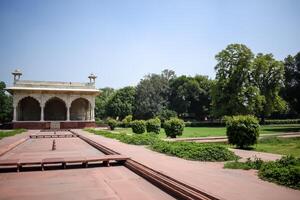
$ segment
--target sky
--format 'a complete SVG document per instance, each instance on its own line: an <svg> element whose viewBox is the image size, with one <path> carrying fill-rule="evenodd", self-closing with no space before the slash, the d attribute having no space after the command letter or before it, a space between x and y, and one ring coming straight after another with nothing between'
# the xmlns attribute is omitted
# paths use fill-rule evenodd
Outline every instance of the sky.
<svg viewBox="0 0 300 200"><path fill-rule="evenodd" d="M24 75L20 79L28 80L88 82L88 77L91 72L98 76L96 83L97 88L109 87L118 88L130 85L135 85L146 75L150 73L159 73L165 69L170 69L175 71L177 75L191 75L200 74L215 78L214 66L216 65L215 55L231 43L242 43L246 45L255 53L272 53L276 59L282 60L289 54L294 55L300 51L300 0L294 0L183 0L20 0L0 0L0 80L4 81L7 85L11 85L13 79L11 72L16 69L20 69Z"/></svg>

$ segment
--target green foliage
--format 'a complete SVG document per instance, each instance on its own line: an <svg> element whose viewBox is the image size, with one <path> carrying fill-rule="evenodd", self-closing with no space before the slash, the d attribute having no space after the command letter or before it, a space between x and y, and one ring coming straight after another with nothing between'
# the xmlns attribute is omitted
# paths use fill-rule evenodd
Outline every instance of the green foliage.
<svg viewBox="0 0 300 200"><path fill-rule="evenodd" d="M259 159L261 158L255 158L253 162L249 157L246 162L240 162L236 160L233 162L228 162L224 164L224 168L233 169L245 169L243 170L256 169L256 170L260 169L263 163L263 160Z"/></svg>
<svg viewBox="0 0 300 200"><path fill-rule="evenodd" d="M146 124L146 128L148 133L152 132L158 134L160 133L161 126L161 122L159 118L153 118L155 119L151 119L147 120Z"/></svg>
<svg viewBox="0 0 300 200"><path fill-rule="evenodd" d="M293 113L300 114L300 63L300 52L299 52L294 56L289 55L288 57L284 59L284 67L285 75L284 73L285 79L284 84L285 86L282 92L283 96L283 97L289 104L291 111L289 112Z"/></svg>
<svg viewBox="0 0 300 200"><path fill-rule="evenodd" d="M164 109L159 112L157 117L161 120L162 123L164 123L164 121L171 119L169 118L177 117L177 113L175 111L167 109Z"/></svg>
<svg viewBox="0 0 300 200"><path fill-rule="evenodd" d="M281 159L276 161L266 162L266 163L262 165L261 169L259 171L259 177L263 179L293 188L298 189L300 189L300 160L299 158L289 157L284 157Z"/></svg>
<svg viewBox="0 0 300 200"><path fill-rule="evenodd" d="M176 118L172 118L169 120L165 121L164 126L165 131L167 136L172 138L176 138L176 136L182 135L183 130L185 125L183 120Z"/></svg>
<svg viewBox="0 0 300 200"><path fill-rule="evenodd" d="M137 134L141 134L145 132L146 130L146 122L143 120L135 120L131 122L131 127L133 132Z"/></svg>
<svg viewBox="0 0 300 200"><path fill-rule="evenodd" d="M121 142L129 144L138 145L150 145L154 143L159 139L156 135L147 133L143 133L145 134L135 134L130 136L128 135L122 135L119 139Z"/></svg>
<svg viewBox="0 0 300 200"><path fill-rule="evenodd" d="M215 67L216 72L216 81L212 88L212 104L213 114L216 116L232 115L245 114L251 114L256 108L259 100L257 97L258 89L254 87L251 83L251 75L252 69L251 64L254 56L250 49L246 46L242 44L230 44L223 50L215 56L217 63Z"/></svg>
<svg viewBox="0 0 300 200"><path fill-rule="evenodd" d="M134 106L135 92L135 88L133 87L124 87L124 88L117 90L117 91L108 101L106 107L106 112L108 116L116 118L118 117L122 120L125 116L130 115L133 113Z"/></svg>
<svg viewBox="0 0 300 200"><path fill-rule="evenodd" d="M168 108L168 98L170 90L169 85L170 80L175 76L175 71L165 70L160 74L150 74L146 76L141 80L137 86L136 90L135 103L135 108L134 117L140 119L147 119L152 118L156 116L164 109Z"/></svg>
<svg viewBox="0 0 300 200"><path fill-rule="evenodd" d="M107 120L107 123L111 130L113 130L117 127L118 123L118 121L114 119L110 118Z"/></svg>
<svg viewBox="0 0 300 200"><path fill-rule="evenodd" d="M129 115L125 117L122 121L122 123L125 128L130 127L130 125L132 121L133 118L132 115Z"/></svg>
<svg viewBox="0 0 300 200"><path fill-rule="evenodd" d="M259 136L259 123L257 119L253 116L248 115L242 116L244 115L238 115L240 116L225 117L227 131L226 132L228 138L228 142L231 144L235 145L239 148L243 148L247 147L256 143Z"/></svg>
<svg viewBox="0 0 300 200"><path fill-rule="evenodd" d="M224 127L225 125L224 121L212 121L214 122L208 121L203 121L199 122L195 121L189 122L191 121L187 121L186 123L185 121L185 127Z"/></svg>
<svg viewBox="0 0 300 200"><path fill-rule="evenodd" d="M15 130L4 131L0 131L0 139L4 138L5 137L14 136L14 135L22 133L26 131L25 129L13 129Z"/></svg>
<svg viewBox="0 0 300 200"><path fill-rule="evenodd" d="M265 117L269 115L274 112L281 112L286 110L286 104L284 100L279 96L279 92L283 86L284 74L284 68L283 63L274 59L272 54L264 54L259 53L255 58L253 62L253 70L251 75L253 84L259 89L260 106L256 107L258 108L256 112L261 116L263 123L265 118Z"/></svg>
<svg viewBox="0 0 300 200"><path fill-rule="evenodd" d="M219 145L207 144L191 142L173 142L159 141L151 145L151 149L158 152L167 154L186 159L204 161L224 161L236 159L236 157L234 153L230 151L226 148Z"/></svg>
<svg viewBox="0 0 300 200"><path fill-rule="evenodd" d="M0 123L3 122L8 122L12 120L13 116L13 106L12 98L11 96L6 94L4 88L6 87L5 83L1 81L0 84Z"/></svg>
<svg viewBox="0 0 300 200"><path fill-rule="evenodd" d="M181 76L174 79L170 82L171 93L169 98L170 102L170 108L175 111L181 116L185 115L194 116L200 118L204 118L209 114L210 110L210 105L211 101L210 94L210 90L212 85L212 81L206 76L197 75L194 77Z"/></svg>
<svg viewBox="0 0 300 200"><path fill-rule="evenodd" d="M98 95L95 99L95 117L98 118L103 119L107 117L108 116L106 112L106 107L109 99L113 96L115 92L113 88L109 88L108 87L100 89L100 95Z"/></svg>
<svg viewBox="0 0 300 200"><path fill-rule="evenodd" d="M266 125L271 124L300 124L300 119L268 119L270 120L265 120L264 124Z"/></svg>

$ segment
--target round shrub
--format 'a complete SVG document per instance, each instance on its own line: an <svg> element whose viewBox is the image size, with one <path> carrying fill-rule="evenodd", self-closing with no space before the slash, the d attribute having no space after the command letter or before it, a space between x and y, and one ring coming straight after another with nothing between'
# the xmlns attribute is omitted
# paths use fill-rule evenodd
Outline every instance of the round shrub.
<svg viewBox="0 0 300 200"><path fill-rule="evenodd" d="M151 119L147 120L146 124L146 128L148 133L153 132L157 134L159 134L161 126L161 122L159 118L153 118L155 119Z"/></svg>
<svg viewBox="0 0 300 200"><path fill-rule="evenodd" d="M172 118L169 120L165 121L164 126L165 131L167 136L172 138L176 138L176 136L182 135L183 130L185 125L183 120L176 118Z"/></svg>
<svg viewBox="0 0 300 200"><path fill-rule="evenodd" d="M129 115L125 117L122 121L123 126L126 128L126 127L130 127L130 123L132 122L132 117L133 119L132 115Z"/></svg>
<svg viewBox="0 0 300 200"><path fill-rule="evenodd" d="M111 130L114 130L117 126L118 122L114 119L110 118L111 119L108 119L107 123Z"/></svg>
<svg viewBox="0 0 300 200"><path fill-rule="evenodd" d="M226 126L227 130L226 133L228 138L228 142L231 144L235 145L239 148L245 148L256 143L259 136L259 121L254 116L248 115L237 115L239 116L226 117Z"/></svg>
<svg viewBox="0 0 300 200"><path fill-rule="evenodd" d="M143 120L135 120L131 122L131 127L133 132L137 134L141 134L145 132L146 128L146 122Z"/></svg>

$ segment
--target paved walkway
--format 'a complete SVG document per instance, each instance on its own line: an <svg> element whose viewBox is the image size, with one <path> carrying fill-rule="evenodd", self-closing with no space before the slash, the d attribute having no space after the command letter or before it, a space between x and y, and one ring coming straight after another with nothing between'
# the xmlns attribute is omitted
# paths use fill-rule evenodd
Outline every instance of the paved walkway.
<svg viewBox="0 0 300 200"><path fill-rule="evenodd" d="M300 191L291 189L268 182L259 179L255 170L248 170L250 171L241 170L223 169L223 162L208 162L190 161L154 152L142 146L130 145L122 143L116 140L103 137L98 135L94 135L78 129L74 131L80 134L83 134L91 139L125 155L129 156L133 159L154 169L172 177L192 185L202 190L222 198L220 199L241 200L284 200L299 200L300 195Z"/></svg>
<svg viewBox="0 0 300 200"><path fill-rule="evenodd" d="M37 200L41 199L46 200L63 200L76 199L99 200L118 200L122 199L135 200L173 200L174 198L123 166L113 166L109 167L85 168L58 170L35 171L0 173L0 199L15 200ZM52 144L53 138L29 139L9 151L0 157L0 159L31 159L45 157L55 157L76 156L85 156L102 155L102 152L94 148L82 140L77 138L55 138L56 142L56 150L52 151ZM27 131L29 132L9 137L0 142L0 149L7 149L7 146L11 146L22 139L28 138L30 134L38 134L39 131Z"/></svg>

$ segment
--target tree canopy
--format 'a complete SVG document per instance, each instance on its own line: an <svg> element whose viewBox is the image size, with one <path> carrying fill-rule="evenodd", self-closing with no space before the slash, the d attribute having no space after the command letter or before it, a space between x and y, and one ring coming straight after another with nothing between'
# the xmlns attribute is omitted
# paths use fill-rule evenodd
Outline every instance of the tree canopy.
<svg viewBox="0 0 300 200"><path fill-rule="evenodd" d="M2 80L0 83L0 123L7 122L12 120L12 114L13 110L12 103L12 98L11 96L6 94L4 89L5 89L6 86L4 82Z"/></svg>

